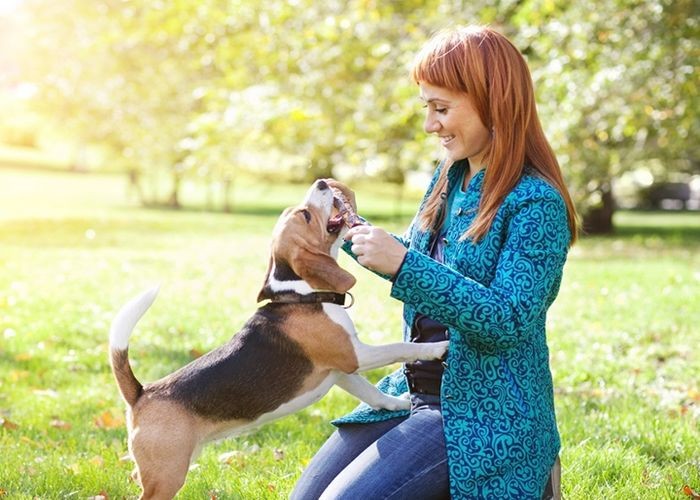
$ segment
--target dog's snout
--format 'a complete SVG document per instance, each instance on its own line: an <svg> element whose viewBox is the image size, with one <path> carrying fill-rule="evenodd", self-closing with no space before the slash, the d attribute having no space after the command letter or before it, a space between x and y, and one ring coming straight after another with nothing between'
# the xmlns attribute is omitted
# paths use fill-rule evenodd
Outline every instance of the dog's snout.
<svg viewBox="0 0 700 500"><path fill-rule="evenodd" d="M326 181L322 180L318 180L316 183L317 190L318 189L322 191L327 190L329 187Z"/></svg>

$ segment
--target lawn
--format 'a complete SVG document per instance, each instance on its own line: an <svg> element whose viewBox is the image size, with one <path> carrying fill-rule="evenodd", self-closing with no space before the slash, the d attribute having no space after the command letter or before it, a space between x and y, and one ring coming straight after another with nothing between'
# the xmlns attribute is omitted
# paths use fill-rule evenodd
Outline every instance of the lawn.
<svg viewBox="0 0 700 500"><path fill-rule="evenodd" d="M119 177L5 169L0 169L0 495L8 498L135 497L139 489L128 478L133 465L121 458L126 454L123 406L107 364L107 334L113 313L126 299L157 282L162 286L159 297L132 337L130 356L140 381L154 380L227 340L256 308L255 299L266 269L269 237L279 209L302 198L306 186L239 185L235 191L237 210L232 214L140 209L129 199L125 181ZM685 498L684 485L700 491L700 323L700 216L696 213L625 213L617 214L618 235L583 239L571 252L560 295L549 315L549 341L562 443L563 489L566 498ZM191 472L179 498L284 499L315 450L333 429L327 422L352 408L357 400L335 388L321 402L252 433L208 446ZM342 256L342 264L359 278L352 313L361 336L371 344L400 338L400 304L388 297L388 285ZM411 202L395 208L389 187L365 186L357 189L360 211L394 231L403 228L410 218ZM387 371L379 370L368 375L374 380Z"/></svg>

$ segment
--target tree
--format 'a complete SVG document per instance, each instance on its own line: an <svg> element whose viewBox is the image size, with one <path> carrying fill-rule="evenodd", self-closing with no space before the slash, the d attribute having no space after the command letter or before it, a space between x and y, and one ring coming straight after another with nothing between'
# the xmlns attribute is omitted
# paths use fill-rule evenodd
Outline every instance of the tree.
<svg viewBox="0 0 700 500"><path fill-rule="evenodd" d="M573 190L579 209L584 215L584 229L591 233L611 231L614 208L612 180L642 162L657 160L674 169L688 169L699 154L698 140L692 140L693 131L700 129L697 111L700 107L697 79L693 68L698 64L698 52L695 41L699 36L697 17L690 14L698 9L692 0L616 0L596 4L594 9L587 2L537 1L523 2L512 23L517 27L516 41L532 61L534 78L538 86L540 109Z"/></svg>
<svg viewBox="0 0 700 500"><path fill-rule="evenodd" d="M52 121L66 127L82 140L106 144L126 164L132 178L151 177L151 197L144 202L160 201L158 177L165 172L172 180L167 202L174 207L180 206L179 189L184 176L207 173L196 168L198 155L209 160L208 167L212 169L224 162L210 161L221 155L221 148L232 147L232 134L213 151L202 152L222 130L209 125L224 114L220 102L226 99L220 80L234 81L241 89L249 84L244 72L216 65L215 52L222 53L217 59L238 60L240 51L235 44L217 45L217 41L246 21L237 18L229 20L220 9L226 2L148 2L73 0L57 3L44 0L27 0L25 8L29 18L25 24L34 28L26 35L30 41L24 61L26 77L37 84L39 89L35 102Z"/></svg>
<svg viewBox="0 0 700 500"><path fill-rule="evenodd" d="M31 19L25 77L40 86L44 112L85 140L108 144L136 178L153 178L150 201L160 201L157 180L164 174L170 177L169 204L179 206L179 187L184 179L200 179L212 185L221 184L227 192L241 170L302 180L342 173L378 176L402 186L408 171L431 167L438 153L434 142L421 131L422 115L415 85L407 78L411 59L432 32L448 23L487 22L508 35L525 54L531 67L543 123L559 157L589 231L611 229L614 200L611 180L642 162L655 161L676 169L698 169L698 87L694 72L698 57L697 0L609 0L592 8L590 2L558 0L483 0L479 3L452 1L306 0L257 2L253 0L68 0L58 3L47 0L25 0L25 10Z"/></svg>

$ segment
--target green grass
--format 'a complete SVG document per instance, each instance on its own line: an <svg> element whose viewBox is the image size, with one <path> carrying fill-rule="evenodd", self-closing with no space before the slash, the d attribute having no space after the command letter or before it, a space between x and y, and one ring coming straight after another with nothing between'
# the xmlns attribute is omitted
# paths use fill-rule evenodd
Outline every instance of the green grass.
<svg viewBox="0 0 700 500"><path fill-rule="evenodd" d="M0 494L12 498L84 498L104 493L111 498L135 497L139 490L128 478L132 465L119 459L126 453L123 406L107 364L107 332L114 311L136 292L160 282L161 294L132 337L131 356L139 380L150 381L174 370L197 355L226 341L255 309L255 298L266 268L268 239L280 208L301 199L306 187L242 184L236 188L237 213L230 215L192 211L142 210L126 198L126 182L119 177L0 169L0 419ZM560 295L549 316L549 340L559 423L562 436L563 490L566 498L682 498L684 484L700 490L700 319L700 218L698 214L618 213L619 235L603 238L584 238L571 252ZM285 498L308 460L333 428L327 422L352 408L357 401L336 388L318 404L251 433L206 447L179 498ZM352 314L365 341L376 343L400 339L400 304L388 297L388 285L343 257L342 264L359 277ZM394 231L406 225L413 207L409 201L397 210L390 201L391 188L367 185L357 189L361 210ZM378 370L369 375L374 380L387 371ZM402 218L381 216L397 212Z"/></svg>

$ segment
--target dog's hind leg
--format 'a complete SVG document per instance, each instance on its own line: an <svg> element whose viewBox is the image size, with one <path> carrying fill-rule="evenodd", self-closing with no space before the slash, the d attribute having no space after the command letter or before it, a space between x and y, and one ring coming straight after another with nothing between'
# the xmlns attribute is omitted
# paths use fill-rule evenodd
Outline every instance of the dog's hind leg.
<svg viewBox="0 0 700 500"><path fill-rule="evenodd" d="M151 400L148 406L140 408L141 412L135 414L133 429L130 438L130 449L138 469L138 478L143 490L141 499L171 500L184 484L197 442L196 427L193 418L178 406L169 402Z"/></svg>
<svg viewBox="0 0 700 500"><path fill-rule="evenodd" d="M162 440L150 440L140 439L136 436L133 446L134 457L138 465L138 479L143 491L140 498L146 500L171 500L184 484L189 467L193 448L191 440L174 439L166 434L161 434Z"/></svg>
<svg viewBox="0 0 700 500"><path fill-rule="evenodd" d="M187 467L183 472L173 463L173 469L167 471L167 477L162 477L156 478L150 477L147 483L145 480L142 485L143 489L143 493L139 498L142 500L172 500L184 484Z"/></svg>

